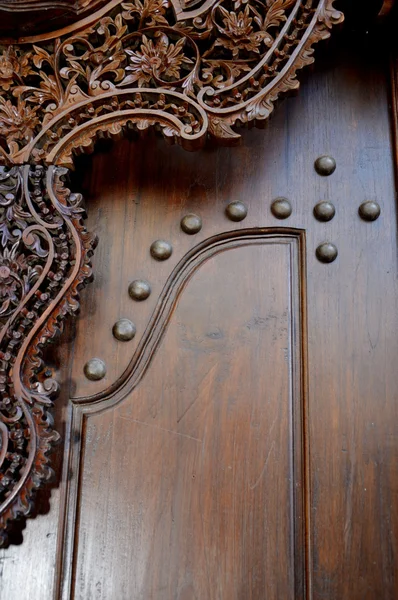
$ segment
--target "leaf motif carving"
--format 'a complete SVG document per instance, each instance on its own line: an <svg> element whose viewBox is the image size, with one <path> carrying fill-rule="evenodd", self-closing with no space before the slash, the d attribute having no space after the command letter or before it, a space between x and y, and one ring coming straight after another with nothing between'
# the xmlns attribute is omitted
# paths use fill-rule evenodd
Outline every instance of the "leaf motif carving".
<svg viewBox="0 0 398 600"><path fill-rule="evenodd" d="M112 109L105 96L139 88L165 89L186 95L205 113L211 117L211 135L223 140L236 138L229 130L236 123L259 122L270 114L275 100L280 94L296 87L295 72L312 61L312 45L329 36L331 27L342 20L342 14L334 8L332 0L317 0L311 3L295 0L202 0L203 8L196 3L179 4L180 0L133 0L119 5L95 23L39 44L0 48L0 132L3 142L0 146L0 162L14 164L30 161L42 162L65 136L88 118L99 118ZM105 97L101 110L96 109L86 117L89 106L82 108L81 115L70 114L73 106L88 99ZM43 125L50 128L42 140L39 135ZM37 135L40 139L35 147L30 146Z"/></svg>
<svg viewBox="0 0 398 600"><path fill-rule="evenodd" d="M87 235L75 211L65 217L59 209L61 205L68 207L70 194L60 179L66 172L50 166L49 174L41 167L26 167L1 168L0 175L0 226L10 234L1 238L0 271L0 421L0 545L6 542L8 528L11 521L30 512L35 490L52 475L48 463L48 453L60 437L52 428L51 406L59 386L42 362L41 353L42 346L56 337L61 331L62 321L68 313L77 311L77 290L90 278L90 258L94 245L94 239ZM17 227L18 219L23 219L24 229ZM64 297L61 303L54 301L60 294ZM34 444L29 443L33 437L38 441Z"/></svg>

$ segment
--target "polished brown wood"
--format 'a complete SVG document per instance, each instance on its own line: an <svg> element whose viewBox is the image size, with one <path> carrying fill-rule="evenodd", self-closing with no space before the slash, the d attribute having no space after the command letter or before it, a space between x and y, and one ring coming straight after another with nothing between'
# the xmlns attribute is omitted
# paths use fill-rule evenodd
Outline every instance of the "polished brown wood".
<svg viewBox="0 0 398 600"><path fill-rule="evenodd" d="M106 542L97 524L102 521L118 542L114 560L98 561L97 553L76 547L73 596L90 597L99 587L103 598L130 596L150 598L169 597L261 597L266 588L268 598L297 598L304 594L305 516L304 512L303 423L305 392L302 388L300 301L300 282L303 268L300 233L250 229L214 236L192 251L192 257L178 268L162 305L158 324L148 330L153 338L127 384L123 402L113 410L83 416L82 458L85 464L79 490L79 538L87 540L92 550ZM121 460L104 464L110 448ZM124 578L113 577L116 569L126 573ZM260 274L258 268L260 262L270 266ZM93 480L89 473L102 474ZM96 445L95 455L88 447Z"/></svg>
<svg viewBox="0 0 398 600"><path fill-rule="evenodd" d="M231 598L394 599L398 596L397 565L398 373L396 367L398 319L396 195L388 55L380 42L368 49L360 38L340 40L306 80L301 95L282 104L265 131L244 132L241 148L207 148L194 156L149 136L144 142L124 140L96 156L79 160L71 189L82 190L89 208L88 228L101 238L94 258L95 282L82 293L82 313L62 344L44 358L56 368L62 395L56 403L56 426L64 441L56 452L57 477L50 497L39 498L37 518L29 520L18 542L1 551L1 600L54 598ZM111 330L119 318L130 318L138 332L131 342L116 341ZM103 380L89 381L83 375L84 364L95 356L105 361L107 372ZM172 244L173 253L166 261L156 261L150 256L150 245L159 238ZM147 280L152 287L150 296L138 303L127 292L133 280ZM326 265L316 259L316 248L326 241L337 245L338 258ZM324 154L336 159L336 172L326 177L316 174L314 161ZM365 222L357 212L365 201L378 202L382 211L377 221ZM273 215L271 205L280 196L289 199L293 213L282 222ZM180 229L185 214L200 215L203 227L193 236ZM334 219L320 223L312 211L323 200L335 206ZM248 208L245 219L233 222L225 212L230 202L243 202Z"/></svg>
<svg viewBox="0 0 398 600"><path fill-rule="evenodd" d="M69 26L82 19L86 15L91 13L105 4L109 3L109 0L2 0L0 4L1 26L2 36L9 36L12 38L21 37L25 35L40 34L55 30L61 27Z"/></svg>
<svg viewBox="0 0 398 600"><path fill-rule="evenodd" d="M0 352L0 383L2 393L0 475L0 544L7 544L7 531L17 519L32 511L34 493L51 474L47 457L58 436L53 433L49 410L57 387L40 358L43 347L57 336L66 315L78 311L77 290L92 277L88 260L95 244L80 223L82 197L64 188L65 167L73 168L76 155L93 152L97 139L120 140L124 135L139 138L158 131L170 144L177 143L190 151L199 149L212 137L228 145L240 141L238 126L249 124L263 126L280 95L298 88L297 72L313 62L314 44L330 37L330 29L343 21L343 14L334 8L334 0L318 0L314 5L296 0L276 0L266 4L253 0L237 13L240 4L226 0L223 6L214 0L197 2L126 3L115 0L71 27L27 39L20 38L17 43L2 39L0 62L0 137L1 268L2 290ZM171 257L174 246L160 236L149 247L153 259L163 262ZM107 366L96 356L85 363L85 374L89 380L104 380ZM235 202L225 210L236 223L246 216L246 206ZM25 252L33 248L35 252L26 256Z"/></svg>

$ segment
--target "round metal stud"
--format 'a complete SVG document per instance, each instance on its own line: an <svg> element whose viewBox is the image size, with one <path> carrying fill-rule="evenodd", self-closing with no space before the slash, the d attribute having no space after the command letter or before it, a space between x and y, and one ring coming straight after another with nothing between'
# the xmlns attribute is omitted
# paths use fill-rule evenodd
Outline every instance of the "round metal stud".
<svg viewBox="0 0 398 600"><path fill-rule="evenodd" d="M129 296L134 300L138 301L142 301L148 298L151 292L151 286L147 281L143 280L135 280L130 283L128 290Z"/></svg>
<svg viewBox="0 0 398 600"><path fill-rule="evenodd" d="M335 208L333 204L327 201L322 201L317 204L314 208L314 215L316 219L320 221L325 222L329 221L333 219L335 215Z"/></svg>
<svg viewBox="0 0 398 600"><path fill-rule="evenodd" d="M328 176L334 173L336 169L336 162L334 158L328 155L324 155L317 158L315 162L315 169L318 174L322 176Z"/></svg>
<svg viewBox="0 0 398 600"><path fill-rule="evenodd" d="M115 323L113 327L112 332L115 338L120 341L129 341L133 339L136 333L136 326L130 320L126 318L122 318Z"/></svg>
<svg viewBox="0 0 398 600"><path fill-rule="evenodd" d="M238 222L243 220L247 217L248 210L247 206L243 202L237 201L229 204L226 208L226 214L229 219L233 221Z"/></svg>
<svg viewBox="0 0 398 600"><path fill-rule="evenodd" d="M338 251L336 246L329 242L325 242L318 246L316 250L316 255L319 261L325 263L332 263L336 259L338 255Z"/></svg>
<svg viewBox="0 0 398 600"><path fill-rule="evenodd" d="M157 240L152 243L150 248L150 252L152 257L160 261L167 260L172 254L173 249L170 243L164 240Z"/></svg>
<svg viewBox="0 0 398 600"><path fill-rule="evenodd" d="M378 203L374 201L365 201L359 208L359 214L362 219L366 221L371 222L377 220L381 213L381 209Z"/></svg>
<svg viewBox="0 0 398 600"><path fill-rule="evenodd" d="M285 198L281 197L273 201L271 205L271 211L274 216L279 219L286 219L291 215L292 211L292 207L289 201Z"/></svg>
<svg viewBox="0 0 398 600"><path fill-rule="evenodd" d="M192 213L184 216L181 222L181 229L186 233L190 235L196 234L201 230L202 226L202 219L197 215Z"/></svg>
<svg viewBox="0 0 398 600"><path fill-rule="evenodd" d="M92 381L96 381L100 380L104 378L106 374L106 365L101 359L97 358L93 358L86 363L84 367L84 373L87 379Z"/></svg>

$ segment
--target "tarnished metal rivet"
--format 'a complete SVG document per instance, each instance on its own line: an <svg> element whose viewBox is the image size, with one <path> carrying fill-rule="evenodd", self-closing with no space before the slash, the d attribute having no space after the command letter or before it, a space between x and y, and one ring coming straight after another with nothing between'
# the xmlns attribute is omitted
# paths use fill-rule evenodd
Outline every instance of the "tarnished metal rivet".
<svg viewBox="0 0 398 600"><path fill-rule="evenodd" d="M336 246L329 242L325 242L318 246L316 250L316 255L319 261L325 263L332 263L336 259L338 255L338 251Z"/></svg>
<svg viewBox="0 0 398 600"><path fill-rule="evenodd" d="M181 222L181 229L186 233L191 235L197 233L201 230L202 226L202 219L197 215L192 213L184 216Z"/></svg>
<svg viewBox="0 0 398 600"><path fill-rule="evenodd" d="M151 244L150 250L151 256L157 260L162 261L168 259L172 254L172 247L170 243L164 240L156 240Z"/></svg>
<svg viewBox="0 0 398 600"><path fill-rule="evenodd" d="M95 381L100 380L104 378L106 374L106 365L101 359L97 358L93 358L86 363L84 367L84 373L88 380Z"/></svg>
<svg viewBox="0 0 398 600"><path fill-rule="evenodd" d="M324 155L317 158L315 162L315 169L318 174L324 176L328 176L334 173L336 166L336 162L334 158L328 155Z"/></svg>
<svg viewBox="0 0 398 600"><path fill-rule="evenodd" d="M247 206L243 202L237 201L229 204L226 208L226 214L229 219L236 222L242 221L246 218L248 211Z"/></svg>
<svg viewBox="0 0 398 600"><path fill-rule="evenodd" d="M151 286L147 281L143 280L135 280L129 284L128 290L129 296L134 300L138 301L142 301L148 298L151 293Z"/></svg>
<svg viewBox="0 0 398 600"><path fill-rule="evenodd" d="M292 207L290 203L286 198L281 197L274 200L271 205L271 211L274 216L279 219L286 219L291 215L292 211Z"/></svg>
<svg viewBox="0 0 398 600"><path fill-rule="evenodd" d="M112 331L115 338L120 341L129 341L133 339L136 333L136 327L133 322L126 318L122 318L117 321L114 325Z"/></svg>
<svg viewBox="0 0 398 600"><path fill-rule="evenodd" d="M335 215L335 208L333 204L327 201L322 201L317 204L314 208L314 215L316 219L320 221L325 222L329 221L333 219Z"/></svg>
<svg viewBox="0 0 398 600"><path fill-rule="evenodd" d="M361 218L364 220L369 222L377 220L380 215L381 209L378 203L374 201L366 201L360 206L358 211Z"/></svg>

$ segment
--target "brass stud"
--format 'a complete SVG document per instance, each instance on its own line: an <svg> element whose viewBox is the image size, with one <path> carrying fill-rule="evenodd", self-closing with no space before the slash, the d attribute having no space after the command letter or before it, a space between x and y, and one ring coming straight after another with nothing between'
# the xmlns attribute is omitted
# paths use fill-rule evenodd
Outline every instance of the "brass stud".
<svg viewBox="0 0 398 600"><path fill-rule="evenodd" d="M338 255L338 251L336 246L329 242L325 242L318 246L316 250L316 255L319 261L325 263L332 263L336 259Z"/></svg>
<svg viewBox="0 0 398 600"><path fill-rule="evenodd" d="M378 203L374 201L367 201L360 205L358 212L361 218L366 221L371 222L377 220L381 213L381 209Z"/></svg>
<svg viewBox="0 0 398 600"><path fill-rule="evenodd" d="M226 208L226 214L229 219L236 222L242 221L246 218L248 211L247 206L243 202L237 201L229 204Z"/></svg>
<svg viewBox="0 0 398 600"><path fill-rule="evenodd" d="M202 219L196 214L191 213L184 216L180 224L183 231L188 234L191 235L198 233L202 227Z"/></svg>
<svg viewBox="0 0 398 600"><path fill-rule="evenodd" d="M318 174L322 176L328 176L334 173L336 169L336 162L334 158L328 155L324 155L317 158L315 162L315 169Z"/></svg>
<svg viewBox="0 0 398 600"><path fill-rule="evenodd" d="M130 320L126 318L122 318L117 321L114 325L112 331L115 338L120 341L129 341L133 339L136 333L136 326Z"/></svg>
<svg viewBox="0 0 398 600"><path fill-rule="evenodd" d="M150 252L152 257L160 261L167 260L172 254L173 249L170 243L164 240L157 240L152 243L150 248Z"/></svg>
<svg viewBox="0 0 398 600"><path fill-rule="evenodd" d="M100 380L104 378L106 374L106 365L101 359L97 358L93 358L86 363L84 367L84 373L87 379L92 381L96 381Z"/></svg>
<svg viewBox="0 0 398 600"><path fill-rule="evenodd" d="M314 215L316 219L320 221L325 222L329 221L333 219L335 215L335 208L333 204L327 201L322 201L317 204L314 208Z"/></svg>
<svg viewBox="0 0 398 600"><path fill-rule="evenodd" d="M286 219L291 215L292 211L292 207L289 201L285 198L281 197L273 201L271 205L271 211L274 216L279 219Z"/></svg>
<svg viewBox="0 0 398 600"><path fill-rule="evenodd" d="M135 280L130 283L128 290L130 297L134 300L138 301L142 301L148 298L151 293L151 286L147 281L143 280Z"/></svg>

